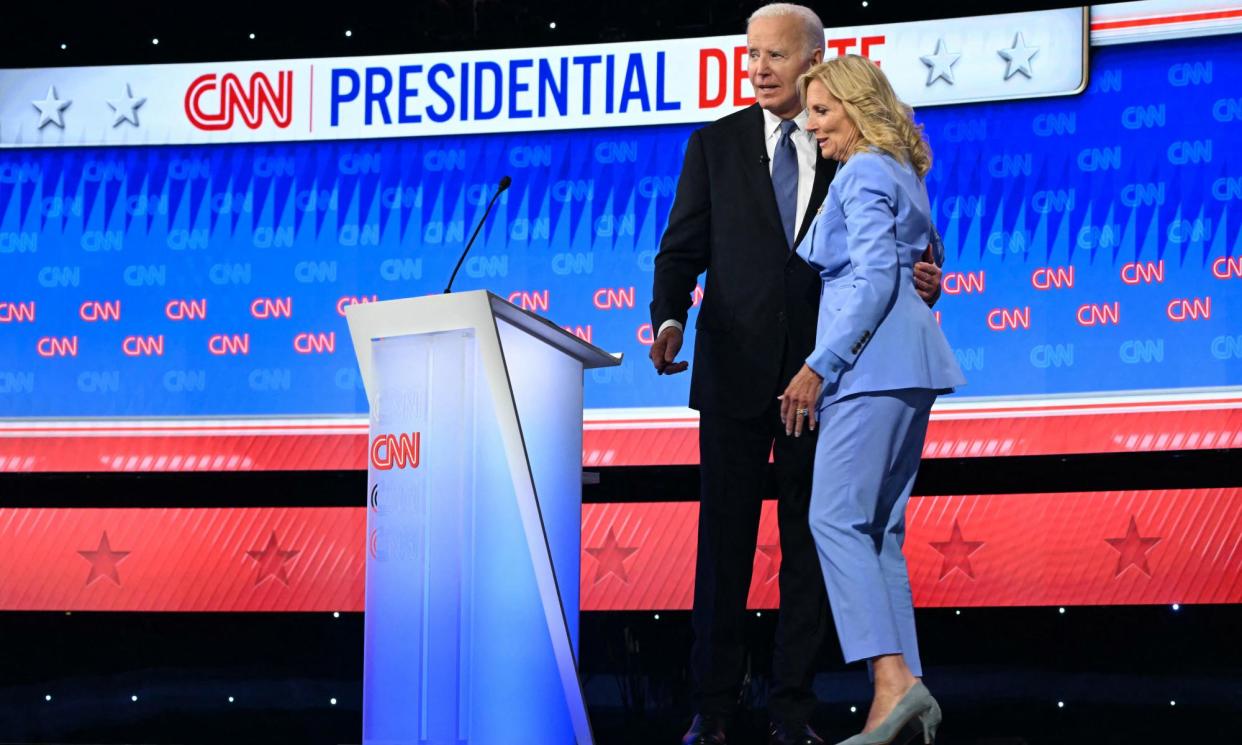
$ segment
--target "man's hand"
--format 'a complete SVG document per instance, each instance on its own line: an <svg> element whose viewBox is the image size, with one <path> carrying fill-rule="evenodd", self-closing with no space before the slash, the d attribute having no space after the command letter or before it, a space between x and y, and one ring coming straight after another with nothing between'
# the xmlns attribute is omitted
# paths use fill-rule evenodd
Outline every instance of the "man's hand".
<svg viewBox="0 0 1242 745"><path fill-rule="evenodd" d="M924 261L917 262L914 266L914 282L918 293L929 307L934 305L940 296L942 272L939 266L930 262L932 248L929 246L923 257Z"/></svg>
<svg viewBox="0 0 1242 745"><path fill-rule="evenodd" d="M662 331L653 343L650 353L650 357L656 369L658 374L674 374L684 372L688 367L689 363L685 361L675 362L683 344L683 331L671 324Z"/></svg>

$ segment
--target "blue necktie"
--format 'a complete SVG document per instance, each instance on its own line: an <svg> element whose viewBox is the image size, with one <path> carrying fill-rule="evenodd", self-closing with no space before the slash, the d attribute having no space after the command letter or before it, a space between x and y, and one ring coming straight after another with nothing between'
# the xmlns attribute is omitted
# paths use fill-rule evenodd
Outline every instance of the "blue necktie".
<svg viewBox="0 0 1242 745"><path fill-rule="evenodd" d="M776 145L771 176L781 219L789 247L793 247L796 234L797 200L799 172L797 158L797 152L790 135L797 130L796 122L784 119L781 123L781 135Z"/></svg>

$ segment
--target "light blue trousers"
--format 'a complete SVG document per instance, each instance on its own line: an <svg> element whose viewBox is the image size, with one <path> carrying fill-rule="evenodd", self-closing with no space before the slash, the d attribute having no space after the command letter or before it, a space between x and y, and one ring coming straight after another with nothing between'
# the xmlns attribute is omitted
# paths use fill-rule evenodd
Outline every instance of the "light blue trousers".
<svg viewBox="0 0 1242 745"><path fill-rule="evenodd" d="M884 655L901 653L914 676L922 676L907 565L902 550L905 532L905 510L917 474L934 393L922 388L859 395L837 401L821 410L809 517L843 654L848 663Z"/></svg>

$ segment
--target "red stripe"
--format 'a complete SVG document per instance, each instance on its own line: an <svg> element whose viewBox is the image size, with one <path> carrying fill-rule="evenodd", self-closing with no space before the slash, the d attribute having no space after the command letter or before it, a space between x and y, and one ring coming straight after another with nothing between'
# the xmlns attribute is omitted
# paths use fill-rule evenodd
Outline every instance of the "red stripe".
<svg viewBox="0 0 1242 745"><path fill-rule="evenodd" d="M252 508L244 509L0 509L0 562L6 579L0 589L0 608L16 610L238 611L322 611L363 609L365 516L364 508ZM82 554L97 553L106 532L111 555L97 558L98 564ZM277 542L275 553L266 553L273 534ZM94 569L104 570L91 580Z"/></svg>
<svg viewBox="0 0 1242 745"><path fill-rule="evenodd" d="M366 528L366 508L0 509L0 611L32 611L291 612L363 611ZM916 605L923 607L1242 603L1242 488L1220 489L917 497L910 503L905 548ZM585 504L582 517L581 608L595 611L688 609L692 601L697 503ZM779 602L773 552L758 551L749 602L756 609L775 608ZM764 502L757 545L778 545L775 503Z"/></svg>
<svg viewBox="0 0 1242 745"><path fill-rule="evenodd" d="M222 431L287 430L293 432L324 429L348 431L367 431L367 424L249 424L225 425L182 425L114 426L101 424L76 427L26 427L0 428L0 436L8 432L27 433L60 433L129 432L155 433L185 431Z"/></svg>
<svg viewBox="0 0 1242 745"><path fill-rule="evenodd" d="M909 509L905 548L916 605L923 607L1206 603L1242 601L1242 489L1224 489L934 497L913 498ZM698 505L691 502L584 505L582 607L591 610L688 610L693 594L694 539ZM756 552L749 602L751 609L775 608L779 603L778 586L769 554ZM759 531L759 546L778 544L775 502L764 502ZM611 531L620 550L637 549L620 560L625 576L607 570L614 565L597 557ZM1137 533L1129 535L1130 518L1135 520ZM960 559L946 565L946 555Z"/></svg>
<svg viewBox="0 0 1242 745"><path fill-rule="evenodd" d="M37 436L30 434L0 437L0 472L202 471L207 470L364 470L367 435L359 425L336 425L321 433L237 433L170 436L154 432L103 434L67 429L61 436ZM1069 414L1054 416L934 418L930 424L924 451L925 458L1015 456L1242 448L1242 408ZM698 427L692 426L632 428L591 428L584 430L583 463L585 467L692 465L698 464Z"/></svg>
<svg viewBox="0 0 1242 745"><path fill-rule="evenodd" d="M348 432L366 431L368 425L360 423L291 423L212 425L169 424L122 426L101 422L76 427L56 426L0 427L0 436L9 433L63 433L72 434L106 432L156 433L189 431L198 432L266 431L277 430L296 432L320 430L338 430ZM936 412L936 416L957 416L974 414L1078 411L1120 409L1166 408L1173 407L1180 409L1213 405L1234 406L1242 405L1242 397L1232 398L1169 400L1125 402L1104 402L1077 404L1053 404L1007 407L957 407ZM697 426L698 418L691 416L681 417L597 419L584 420L584 426L597 429L609 425L632 425L675 424Z"/></svg>
<svg viewBox="0 0 1242 745"><path fill-rule="evenodd" d="M691 416L684 416L680 417L654 418L599 419L584 420L584 424L588 425L611 424L660 424L667 423L671 424L692 422L697 423L699 418Z"/></svg>
<svg viewBox="0 0 1242 745"><path fill-rule="evenodd" d="M1211 11L1158 17L1095 22L1091 24L1091 31L1099 31L1123 28L1135 28L1213 20L1218 20L1242 17L1242 9L1231 9L1233 10Z"/></svg>
<svg viewBox="0 0 1242 745"><path fill-rule="evenodd" d="M1137 409L1159 407L1193 408L1208 405L1242 406L1242 398L1223 398L1221 399L1174 400L1153 401L1071 404L1058 405L1054 404L1027 406L982 408L966 407L936 411L934 415L1001 413L1080 411L1136 408Z"/></svg>

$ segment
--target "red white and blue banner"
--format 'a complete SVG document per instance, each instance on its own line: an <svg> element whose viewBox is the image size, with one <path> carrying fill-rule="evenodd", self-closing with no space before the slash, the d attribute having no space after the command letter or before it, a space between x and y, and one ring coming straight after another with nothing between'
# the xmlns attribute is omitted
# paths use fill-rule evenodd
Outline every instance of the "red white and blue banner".
<svg viewBox="0 0 1242 745"><path fill-rule="evenodd" d="M528 49L317 59L0 71L0 147L168 145L412 137L701 123L753 104L744 35L719 37ZM827 29L828 55L859 53L880 63L905 101L917 106L1062 95L1080 92L1086 82L1086 11L1085 7L992 16Z"/></svg>
<svg viewBox="0 0 1242 745"><path fill-rule="evenodd" d="M439 292L499 178L514 178L461 270L458 288L491 290L626 359L620 367L587 373L585 464L697 463L695 414L685 408L689 376L657 377L645 358L653 337L647 310L654 256L671 206L685 143L695 127L749 103L742 35L718 38L423 56L0 71L0 471L363 468L367 405L344 325L348 304ZM1232 81L1242 78L1242 5L1138 1L1073 10L825 30L829 53L867 52L915 107L936 157L927 185L948 256L938 316L970 383L937 403L926 450L929 457L1242 447L1242 136L1242 99Z"/></svg>

